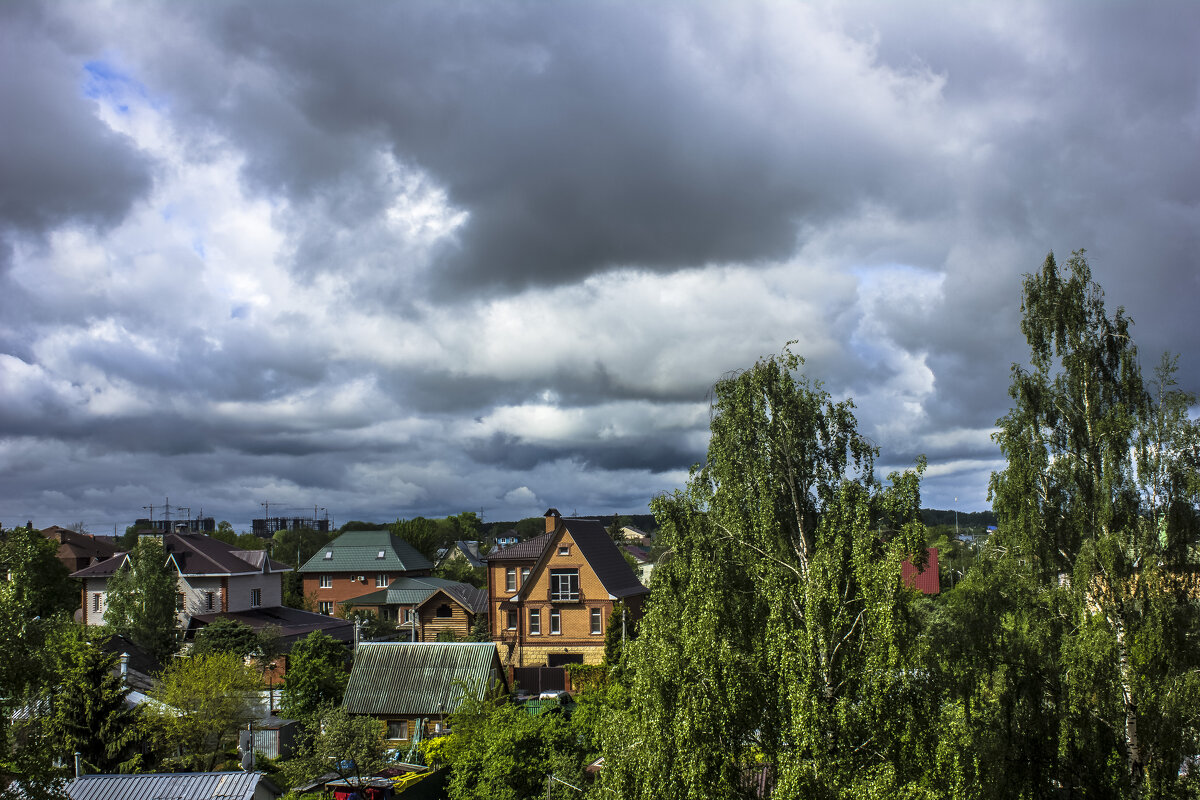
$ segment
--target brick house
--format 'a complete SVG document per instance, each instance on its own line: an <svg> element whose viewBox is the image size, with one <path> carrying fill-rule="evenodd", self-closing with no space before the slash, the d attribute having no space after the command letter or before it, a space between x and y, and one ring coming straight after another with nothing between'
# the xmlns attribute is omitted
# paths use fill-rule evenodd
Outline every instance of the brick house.
<svg viewBox="0 0 1200 800"><path fill-rule="evenodd" d="M433 568L432 562L406 542L386 529L348 531L322 548L300 568L303 595L313 600L315 608L322 614L333 615L340 604L388 587L398 578L428 576Z"/></svg>
<svg viewBox="0 0 1200 800"><path fill-rule="evenodd" d="M553 507L545 513L545 534L488 554L488 595L491 637L499 644L500 657L506 667L559 666L569 663L599 663L603 657L605 634L615 604L623 601L634 619L640 616L647 589L639 581L599 520L562 517Z"/></svg>
<svg viewBox="0 0 1200 800"><path fill-rule="evenodd" d="M72 573L113 557L119 549L110 537L97 537L91 534L84 534L57 526L41 530L41 534L48 539L56 541L59 545L57 557Z"/></svg>

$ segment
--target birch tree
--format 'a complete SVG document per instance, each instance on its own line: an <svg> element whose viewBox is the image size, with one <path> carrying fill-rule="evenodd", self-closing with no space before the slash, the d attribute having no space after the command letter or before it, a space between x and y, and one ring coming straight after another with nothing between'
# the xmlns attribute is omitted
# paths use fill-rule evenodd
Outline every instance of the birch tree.
<svg viewBox="0 0 1200 800"><path fill-rule="evenodd" d="M1068 789L1128 793L1131 797L1170 796L1182 790L1179 768L1185 757L1196 753L1197 643L1195 534L1200 468L1200 431L1186 413L1194 398L1173 386L1173 360L1164 359L1151 392L1144 384L1129 320L1121 307L1110 317L1082 250L1061 271L1051 253L1038 273L1025 276L1022 329L1030 348L1030 364L1012 367L1013 410L999 421L997 438L1009 466L992 477L991 491L1000 529L998 541L1025 562L1041 588L1039 604L1065 616L1058 665L1064 687L1055 782Z"/></svg>
<svg viewBox="0 0 1200 800"><path fill-rule="evenodd" d="M905 770L922 762L913 747L912 715L907 708L915 630L910 608L914 594L900 583L901 560L922 558L925 532L919 521L919 471L893 475L887 489L874 481L875 447L858 432L851 401L836 402L817 384L797 373L803 361L787 351L719 381L713 389L711 440L706 461L694 469L686 490L659 498L652 504L667 551L656 570L654 590L637 640L628 647L629 703L616 706L603 734L605 765L602 795L633 798L726 798L759 796L755 784L770 775L776 798L894 795L913 778Z"/></svg>

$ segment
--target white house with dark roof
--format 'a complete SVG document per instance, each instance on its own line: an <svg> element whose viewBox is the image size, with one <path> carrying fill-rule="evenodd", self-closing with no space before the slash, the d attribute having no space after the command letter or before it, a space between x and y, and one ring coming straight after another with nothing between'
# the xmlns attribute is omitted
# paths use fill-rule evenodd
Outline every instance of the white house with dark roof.
<svg viewBox="0 0 1200 800"><path fill-rule="evenodd" d="M193 631L222 616L234 618L256 629L271 625L278 628L285 643L318 628L337 639L348 640L353 636L351 624L342 620L330 620L314 613L282 607L282 575L293 570L285 564L270 559L264 551L242 549L201 533L169 533L162 537L167 566L177 575L177 618L180 629ZM81 622L91 625L103 625L108 602L108 580L128 560L129 552L122 552L109 559L76 572L71 576L82 581Z"/></svg>

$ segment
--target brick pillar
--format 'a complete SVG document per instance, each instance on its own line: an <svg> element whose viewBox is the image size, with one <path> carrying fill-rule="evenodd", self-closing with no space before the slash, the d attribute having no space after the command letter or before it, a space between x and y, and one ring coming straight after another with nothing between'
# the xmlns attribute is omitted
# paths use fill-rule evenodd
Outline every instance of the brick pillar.
<svg viewBox="0 0 1200 800"><path fill-rule="evenodd" d="M228 612L228 577L221 577L221 612Z"/></svg>

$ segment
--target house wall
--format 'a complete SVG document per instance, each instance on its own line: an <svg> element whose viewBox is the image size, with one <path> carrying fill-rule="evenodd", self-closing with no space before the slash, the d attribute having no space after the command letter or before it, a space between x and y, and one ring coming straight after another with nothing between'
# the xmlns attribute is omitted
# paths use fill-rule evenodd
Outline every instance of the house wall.
<svg viewBox="0 0 1200 800"><path fill-rule="evenodd" d="M404 575L417 573L392 572L386 573L370 572L329 572L327 573L304 573L302 577L302 588L305 598L314 598L314 610L320 610L319 602L330 602L334 603L332 613L336 614L340 604L378 590L377 575L385 574L385 586ZM321 574L331 575L333 585L329 588L320 588ZM365 577L363 581L358 580L359 576Z"/></svg>
<svg viewBox="0 0 1200 800"><path fill-rule="evenodd" d="M420 640L426 642L432 642L437 641L437 636L444 630L451 630L457 638L462 639L470 632L472 622L471 615L459 604L450 601L440 594L419 608ZM451 617L437 617L437 609L443 605L449 605L451 612Z"/></svg>
<svg viewBox="0 0 1200 800"><path fill-rule="evenodd" d="M491 612L490 628L504 666L546 666L550 655L579 655L587 665L602 662L605 635L614 603L608 597L608 593L574 541L568 529L562 535L552 544L546 562L529 576L530 585L524 599L520 604L516 631L508 630L507 610L501 606L513 593L505 589L506 568L516 566L518 589L521 588L520 573L521 563L489 563L489 608ZM577 569L579 577L580 598L578 602L551 602L551 569ZM540 633L531 634L529 611L535 609L539 612ZM591 613L594 608L601 612L601 624L598 634L591 633ZM561 622L560 633L551 633L551 612L554 608L559 611ZM568 552L564 555L558 555L564 545Z"/></svg>
<svg viewBox="0 0 1200 800"><path fill-rule="evenodd" d="M184 607L177 615L178 624L185 628L191 616L222 611L237 611L250 609L250 591L254 588L261 589L261 602L259 607L268 608L282 605L282 573L269 573L244 576L203 576L178 576L177 581L177 592L184 595ZM83 623L90 625L104 625L104 611L108 605L107 578L87 578L81 591L83 606ZM207 594L210 590L214 593L214 609L207 608ZM96 594L101 596L100 611L94 611Z"/></svg>

